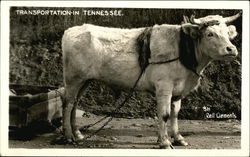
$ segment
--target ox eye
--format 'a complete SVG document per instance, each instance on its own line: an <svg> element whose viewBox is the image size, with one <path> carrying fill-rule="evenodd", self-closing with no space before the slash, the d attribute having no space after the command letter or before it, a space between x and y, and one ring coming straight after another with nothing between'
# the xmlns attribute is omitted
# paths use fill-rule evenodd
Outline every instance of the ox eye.
<svg viewBox="0 0 250 157"><path fill-rule="evenodd" d="M208 33L207 36L210 37L214 36L213 33Z"/></svg>

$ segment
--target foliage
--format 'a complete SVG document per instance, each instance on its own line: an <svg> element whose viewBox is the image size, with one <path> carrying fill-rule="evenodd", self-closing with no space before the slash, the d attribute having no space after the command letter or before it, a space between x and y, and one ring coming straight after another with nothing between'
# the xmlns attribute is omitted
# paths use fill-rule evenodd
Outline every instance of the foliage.
<svg viewBox="0 0 250 157"><path fill-rule="evenodd" d="M35 9L46 10L47 8L40 8L12 7L10 10L10 83L40 85L63 86L62 62L61 45L61 39L64 32L67 28L85 23L90 23L103 26L126 28L130 28L150 26L166 23L171 24L181 24L183 14L190 17L193 13L197 17L201 17L212 14L217 14L225 16L235 15L240 10L221 10L189 9L137 9L115 8L88 8L88 10L122 10L123 16L87 16L83 14L72 16L44 15L19 15L15 13L17 9L28 10ZM215 61L204 71L204 77L201 82L201 86L183 100L183 108L180 113L180 118L193 119L203 119L205 114L201 107L205 106L213 108L214 112L227 113L235 113L240 119L241 109L241 66L235 62L221 61ZM100 114L106 114L112 112L115 106L119 104L124 98L127 93L122 91L120 95L121 98L115 103L117 96L117 92L111 89L100 82L93 82L87 90L82 98L82 102L80 106L86 110ZM136 92L125 108L121 109L118 113L111 113L117 116L122 116L145 117L149 116L154 117L156 113L156 105L154 96L147 93L140 93ZM236 27L239 35L233 42L241 53L241 18L233 23ZM73 10L83 12L86 8L48 8L54 10ZM236 59L241 63L241 55Z"/></svg>

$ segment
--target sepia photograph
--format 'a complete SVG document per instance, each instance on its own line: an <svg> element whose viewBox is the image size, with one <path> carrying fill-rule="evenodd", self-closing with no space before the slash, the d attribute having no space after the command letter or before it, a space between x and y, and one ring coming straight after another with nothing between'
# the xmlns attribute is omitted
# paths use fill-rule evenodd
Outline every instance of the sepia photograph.
<svg viewBox="0 0 250 157"><path fill-rule="evenodd" d="M200 2L193 6L187 3L173 2L134 1L100 2L81 1L69 2L65 1L39 2L5 1L1 7L1 75L1 155L67 155L93 156L124 156L129 155L160 156L173 155L186 156L191 155L244 156L249 154L249 12L249 2Z"/></svg>

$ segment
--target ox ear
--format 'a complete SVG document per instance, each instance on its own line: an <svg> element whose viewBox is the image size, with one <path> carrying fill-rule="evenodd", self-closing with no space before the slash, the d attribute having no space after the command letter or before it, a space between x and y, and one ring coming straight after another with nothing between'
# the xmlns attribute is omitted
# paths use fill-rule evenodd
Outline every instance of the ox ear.
<svg viewBox="0 0 250 157"><path fill-rule="evenodd" d="M199 27L198 25L192 25L194 24L186 23L188 24L183 24L182 27L184 33L190 36L194 39L198 38L200 36L200 32Z"/></svg>
<svg viewBox="0 0 250 157"><path fill-rule="evenodd" d="M237 35L236 27L232 25L230 25L229 27L228 25L229 33L228 31L229 36L229 40L230 38L231 40L235 38Z"/></svg>

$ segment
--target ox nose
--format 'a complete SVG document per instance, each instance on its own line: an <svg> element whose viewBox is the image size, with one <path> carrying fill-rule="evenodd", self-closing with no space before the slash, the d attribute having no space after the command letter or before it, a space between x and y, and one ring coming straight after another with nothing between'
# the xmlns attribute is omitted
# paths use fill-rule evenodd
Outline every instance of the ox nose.
<svg viewBox="0 0 250 157"><path fill-rule="evenodd" d="M228 47L226 47L227 52L231 52L232 50L232 48Z"/></svg>
<svg viewBox="0 0 250 157"><path fill-rule="evenodd" d="M227 55L232 56L237 56L237 52L238 54L236 47L234 46L228 46L224 49L226 49Z"/></svg>

